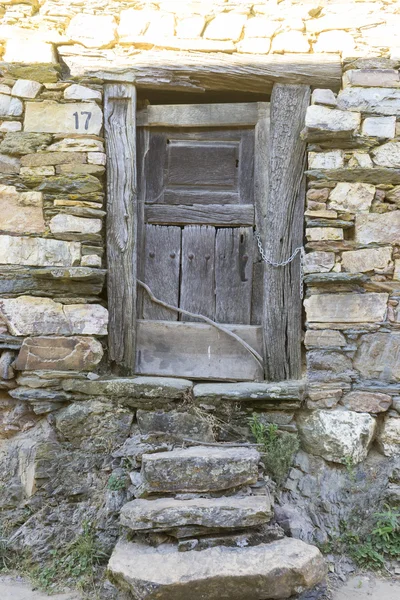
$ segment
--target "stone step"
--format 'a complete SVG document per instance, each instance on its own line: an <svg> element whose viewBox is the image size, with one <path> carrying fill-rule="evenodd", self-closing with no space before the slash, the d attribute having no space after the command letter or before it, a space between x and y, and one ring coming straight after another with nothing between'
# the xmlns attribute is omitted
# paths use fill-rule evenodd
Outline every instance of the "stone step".
<svg viewBox="0 0 400 600"><path fill-rule="evenodd" d="M175 544L162 544L156 548L131 542L119 541L115 548L108 565L108 575L112 582L125 591L129 591L136 600L210 600L255 600L284 599L314 586L326 576L326 567L320 551L315 547L293 538L285 538L272 543L240 548L218 547L197 551L179 552Z"/></svg>
<svg viewBox="0 0 400 600"><path fill-rule="evenodd" d="M143 454L142 459L142 475L145 487L148 492L164 493L217 491L255 483L258 477L258 464L260 456L256 450L242 447L228 448L196 446L189 448L151 454Z"/></svg>
<svg viewBox="0 0 400 600"><path fill-rule="evenodd" d="M271 501L269 494L268 496L248 496L238 497L234 496L217 498L198 498L186 500L182 500L171 498L164 498L153 500L140 499L129 502L122 507L121 514L121 524L135 531L151 530L162 531L185 527L197 527L205 529L204 534L208 533L207 529L238 529L258 526L269 522L272 516Z"/></svg>

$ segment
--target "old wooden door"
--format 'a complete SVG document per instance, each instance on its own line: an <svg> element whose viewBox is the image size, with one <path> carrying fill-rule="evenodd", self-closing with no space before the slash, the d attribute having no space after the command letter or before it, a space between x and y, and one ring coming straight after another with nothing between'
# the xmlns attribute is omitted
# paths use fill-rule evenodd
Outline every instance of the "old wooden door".
<svg viewBox="0 0 400 600"><path fill-rule="evenodd" d="M151 106L139 112L137 121L138 177L138 278L150 288L155 297L169 304L209 318L235 333L263 356L264 347L261 323L263 284L263 270L254 239L254 229L257 216L255 208L255 130L261 114L265 118L269 106L263 103L239 104L179 105ZM136 373L215 380L263 380L263 369L251 353L236 340L211 325L168 309L152 301L144 290L140 288L138 299L136 362Z"/></svg>

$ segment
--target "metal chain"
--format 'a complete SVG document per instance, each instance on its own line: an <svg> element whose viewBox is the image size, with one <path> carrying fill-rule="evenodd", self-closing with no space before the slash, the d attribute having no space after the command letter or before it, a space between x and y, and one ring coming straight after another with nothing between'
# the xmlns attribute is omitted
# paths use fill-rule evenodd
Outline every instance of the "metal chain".
<svg viewBox="0 0 400 600"><path fill-rule="evenodd" d="M290 257L284 261L280 262L275 262L268 258L264 250L262 243L260 234L257 232L255 232L255 236L257 240L258 249L261 257L264 262L271 266L276 268L286 266L294 260L300 252L300 296L302 300L304 296L304 260L306 255L305 251L304 246L300 246L296 248Z"/></svg>

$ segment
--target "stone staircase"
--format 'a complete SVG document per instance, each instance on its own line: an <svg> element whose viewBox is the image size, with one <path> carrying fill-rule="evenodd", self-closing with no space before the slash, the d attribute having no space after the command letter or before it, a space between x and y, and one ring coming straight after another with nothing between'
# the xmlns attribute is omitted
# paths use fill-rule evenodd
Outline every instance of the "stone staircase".
<svg viewBox="0 0 400 600"><path fill-rule="evenodd" d="M272 499L259 468L260 454L248 446L200 445L141 455L140 481L134 476L136 498L124 505L121 511L121 522L124 532L111 557L108 568L109 578L128 598L139 600L257 600L288 598L315 585L324 578L326 570L323 558L318 549L297 539L285 538L283 532L278 526L269 524L273 515Z"/></svg>

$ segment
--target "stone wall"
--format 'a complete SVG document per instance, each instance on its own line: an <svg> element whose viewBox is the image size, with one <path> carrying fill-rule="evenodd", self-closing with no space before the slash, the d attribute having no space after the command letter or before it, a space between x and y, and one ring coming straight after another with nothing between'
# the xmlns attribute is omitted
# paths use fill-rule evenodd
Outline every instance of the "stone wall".
<svg viewBox="0 0 400 600"><path fill-rule="evenodd" d="M0 2L1 24L0 145L0 522L13 533L12 549L30 549L40 557L72 540L84 519L95 521L97 537L108 554L117 540L119 511L125 502L151 494L143 482L142 455L177 451L180 446L250 440L248 418L256 411L263 423L276 423L281 431L300 435L302 446L276 503L276 518L288 534L310 541L325 542L355 510L368 514L384 499L398 504L400 483L393 466L400 455L400 221L400 10L397 2L226 2L64 2ZM204 384L148 378L108 380L106 291L105 287L105 154L102 117L103 81L98 77L72 77L69 69L102 61L115 65L152 48L261 55L291 53L340 53L343 65L343 87L337 96L330 90L314 89L302 135L309 145L306 223L305 374L303 385L237 384ZM240 494L268 497L274 487L261 470L257 480L239 482ZM284 535L266 530L249 546ZM361 483L357 490L349 479L349 465ZM177 536L181 550L191 548ZM199 548L207 547L200 531Z"/></svg>

